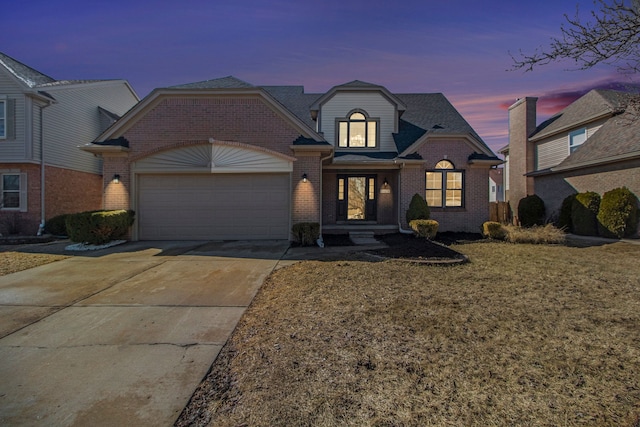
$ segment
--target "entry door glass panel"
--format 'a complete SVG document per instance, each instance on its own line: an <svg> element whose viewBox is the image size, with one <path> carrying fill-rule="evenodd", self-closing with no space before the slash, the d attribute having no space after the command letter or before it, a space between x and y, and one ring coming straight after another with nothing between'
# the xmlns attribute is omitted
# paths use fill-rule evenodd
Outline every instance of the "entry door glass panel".
<svg viewBox="0 0 640 427"><path fill-rule="evenodd" d="M366 197L367 193L366 182L366 177L348 177L348 203L347 220L364 220L366 217Z"/></svg>

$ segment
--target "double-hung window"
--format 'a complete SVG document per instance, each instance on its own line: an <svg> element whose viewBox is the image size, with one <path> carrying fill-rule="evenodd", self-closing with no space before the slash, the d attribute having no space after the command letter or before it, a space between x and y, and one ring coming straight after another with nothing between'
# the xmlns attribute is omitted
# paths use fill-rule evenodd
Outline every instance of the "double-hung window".
<svg viewBox="0 0 640 427"><path fill-rule="evenodd" d="M586 141L586 128L581 128L583 129L576 130L569 133L569 154L573 153L578 147Z"/></svg>
<svg viewBox="0 0 640 427"><path fill-rule="evenodd" d="M447 160L442 160L436 164L434 169L426 171L426 195L425 199L430 207L464 207L464 177L463 171L455 170L454 164Z"/></svg>
<svg viewBox="0 0 640 427"><path fill-rule="evenodd" d="M26 174L22 173L4 173L0 175L0 209L13 210L19 210L23 212L27 212L26 189Z"/></svg>
<svg viewBox="0 0 640 427"><path fill-rule="evenodd" d="M374 119L369 118L367 114L361 110L350 113L346 119L342 119L338 121L338 144L340 148L373 148L377 147L377 136L378 121Z"/></svg>

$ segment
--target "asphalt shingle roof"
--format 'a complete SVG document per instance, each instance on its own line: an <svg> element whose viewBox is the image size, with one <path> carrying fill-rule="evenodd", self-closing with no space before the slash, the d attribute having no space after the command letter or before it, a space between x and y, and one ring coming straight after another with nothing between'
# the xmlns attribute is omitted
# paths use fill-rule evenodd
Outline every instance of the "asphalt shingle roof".
<svg viewBox="0 0 640 427"><path fill-rule="evenodd" d="M250 88L254 88L255 86L251 84L232 76L228 76L220 78L203 81L172 86L169 88L180 89L229 89Z"/></svg>
<svg viewBox="0 0 640 427"><path fill-rule="evenodd" d="M538 139L552 135L555 133L591 120L596 117L623 111L628 94L622 92L610 90L595 89L578 99L561 111L539 125L529 138Z"/></svg>
<svg viewBox="0 0 640 427"><path fill-rule="evenodd" d="M586 164L592 164L595 162L605 162L609 159L640 155L640 120L636 114L627 112L613 117L608 121L594 134L590 137L562 162L557 166L551 169L558 170L571 168Z"/></svg>
<svg viewBox="0 0 640 427"><path fill-rule="evenodd" d="M399 123L398 133L392 135L399 153L403 152L428 132L434 135L469 135L478 141L488 152L492 152L481 138L442 93L420 93L418 94L391 94L406 106ZM269 94L289 111L312 129L316 129L316 124L311 115L311 107L326 93L304 93L304 86L254 86L232 76L222 78L175 86L171 88L198 89L225 88L260 88ZM381 86L356 80L332 88L385 89Z"/></svg>
<svg viewBox="0 0 640 427"><path fill-rule="evenodd" d="M396 96L406 104L407 108L402 116L401 120L435 135L442 134L457 134L470 135L486 148L490 153L491 151L482 139L442 93L426 93L422 94L397 94ZM407 143L410 138L401 138L403 145ZM416 131L410 127L404 128L412 133ZM406 149L410 144L403 148ZM402 126L400 130L402 133Z"/></svg>
<svg viewBox="0 0 640 427"><path fill-rule="evenodd" d="M305 94L303 86L260 86L262 88L298 118L314 130L316 127L316 123L312 118L310 110L310 106L323 94Z"/></svg>
<svg viewBox="0 0 640 427"><path fill-rule="evenodd" d="M7 70L29 87L32 88L49 83L55 82L56 80L2 53L0 53L0 65L4 66Z"/></svg>

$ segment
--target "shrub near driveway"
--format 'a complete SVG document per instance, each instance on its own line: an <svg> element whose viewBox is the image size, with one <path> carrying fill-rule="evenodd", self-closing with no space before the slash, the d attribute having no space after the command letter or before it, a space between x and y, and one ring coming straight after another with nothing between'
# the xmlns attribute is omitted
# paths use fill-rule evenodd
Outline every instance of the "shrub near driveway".
<svg viewBox="0 0 640 427"><path fill-rule="evenodd" d="M640 409L640 283L639 247L622 243L582 249L561 246L515 245L482 242L453 247L471 258L471 263L454 267L435 267L388 261L375 263L350 260L330 262L303 262L274 272L264 284L177 425L207 423L218 426L360 425L496 425L633 426Z"/></svg>

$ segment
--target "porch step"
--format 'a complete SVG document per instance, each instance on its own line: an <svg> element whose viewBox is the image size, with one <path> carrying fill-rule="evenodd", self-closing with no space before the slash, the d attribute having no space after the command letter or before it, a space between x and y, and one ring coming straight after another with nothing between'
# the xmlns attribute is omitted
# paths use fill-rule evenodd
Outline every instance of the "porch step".
<svg viewBox="0 0 640 427"><path fill-rule="evenodd" d="M352 242L356 245L374 245L379 243L374 237L374 231L359 231L355 232L351 231L353 232L349 232L349 237Z"/></svg>

